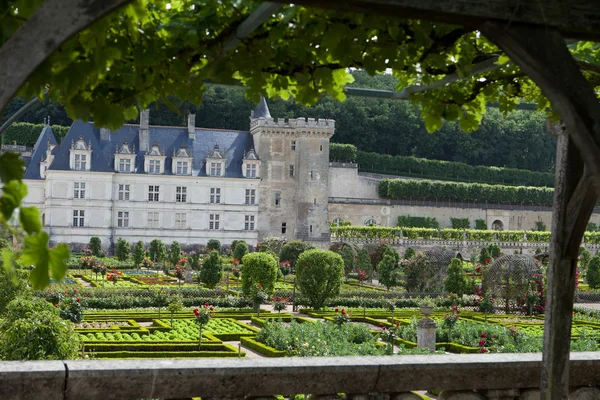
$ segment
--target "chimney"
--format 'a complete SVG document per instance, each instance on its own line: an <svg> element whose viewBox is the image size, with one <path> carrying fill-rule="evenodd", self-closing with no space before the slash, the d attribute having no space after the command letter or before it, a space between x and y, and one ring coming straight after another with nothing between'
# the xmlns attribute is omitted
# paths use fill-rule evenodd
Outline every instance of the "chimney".
<svg viewBox="0 0 600 400"><path fill-rule="evenodd" d="M147 152L149 151L149 109L145 109L140 112L140 118L139 139L139 143L140 151Z"/></svg>
<svg viewBox="0 0 600 400"><path fill-rule="evenodd" d="M196 115L194 114L189 114L188 117L188 135L189 139L194 140L195 140L195 119Z"/></svg>
<svg viewBox="0 0 600 400"><path fill-rule="evenodd" d="M110 135L111 131L108 129L104 128L100 128L100 140L103 141L110 141Z"/></svg>

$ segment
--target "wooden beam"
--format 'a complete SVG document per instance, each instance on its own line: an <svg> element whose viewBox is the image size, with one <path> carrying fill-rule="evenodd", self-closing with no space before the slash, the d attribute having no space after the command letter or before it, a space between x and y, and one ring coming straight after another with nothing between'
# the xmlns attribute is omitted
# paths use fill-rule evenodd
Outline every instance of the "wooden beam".
<svg viewBox="0 0 600 400"><path fill-rule="evenodd" d="M586 81L569 52L560 33L556 30L512 24L508 26L487 21L482 27L482 33L494 42L535 81L562 116L568 134L558 134L552 228L545 321L544 351L541 390L541 399L568 399L569 382L568 367L571 325L579 244L597 198L600 185L600 104L593 89Z"/></svg>
<svg viewBox="0 0 600 400"><path fill-rule="evenodd" d="M396 17L406 19L416 19L431 20L450 24L465 25L476 27L487 20L496 20L505 25L516 23L530 24L557 29L566 37L593 40L600 40L600 8L597 0L564 0L542 1L502 0L348 0L343 1L335 0L298 0L293 3L316 7L383 15L389 17Z"/></svg>
<svg viewBox="0 0 600 400"><path fill-rule="evenodd" d="M55 51L68 39L100 18L131 1L127 0L46 0L34 13L0 48L0 111L2 111L35 69Z"/></svg>

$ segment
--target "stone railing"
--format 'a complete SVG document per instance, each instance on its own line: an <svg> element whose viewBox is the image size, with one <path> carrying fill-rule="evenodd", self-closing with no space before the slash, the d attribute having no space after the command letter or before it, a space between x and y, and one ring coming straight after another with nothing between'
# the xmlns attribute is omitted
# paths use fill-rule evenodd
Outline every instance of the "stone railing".
<svg viewBox="0 0 600 400"><path fill-rule="evenodd" d="M311 394L318 399L338 399L336 393L346 393L346 398L354 400L381 399L401 400L420 399L409 391L442 390L439 399L486 400L531 400L539 398L539 388L542 354L445 355L415 356L250 359L68 361L0 362L0 399L43 398L47 400L62 399L96 399L100 400L145 398L180 399L200 396L204 399L233 399L267 397L275 395ZM600 395L600 353L572 353L570 364L571 399L598 399Z"/></svg>

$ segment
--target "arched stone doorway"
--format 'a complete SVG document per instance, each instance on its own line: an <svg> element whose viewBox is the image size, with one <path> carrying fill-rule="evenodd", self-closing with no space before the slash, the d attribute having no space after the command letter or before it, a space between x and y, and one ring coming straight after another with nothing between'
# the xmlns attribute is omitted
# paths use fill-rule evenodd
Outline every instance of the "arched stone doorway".
<svg viewBox="0 0 600 400"><path fill-rule="evenodd" d="M492 230L497 230L501 231L504 229L504 225L502 221L500 220L494 220L492 224Z"/></svg>

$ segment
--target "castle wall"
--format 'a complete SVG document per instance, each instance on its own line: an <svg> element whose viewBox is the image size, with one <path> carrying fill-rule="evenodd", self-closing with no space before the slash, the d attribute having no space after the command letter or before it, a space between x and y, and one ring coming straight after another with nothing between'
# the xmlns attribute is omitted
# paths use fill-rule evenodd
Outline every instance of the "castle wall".
<svg viewBox="0 0 600 400"><path fill-rule="evenodd" d="M377 192L377 184L380 180L358 174L358 164L352 163L343 163L331 162L329 165L329 197L353 198L362 199L379 199Z"/></svg>

